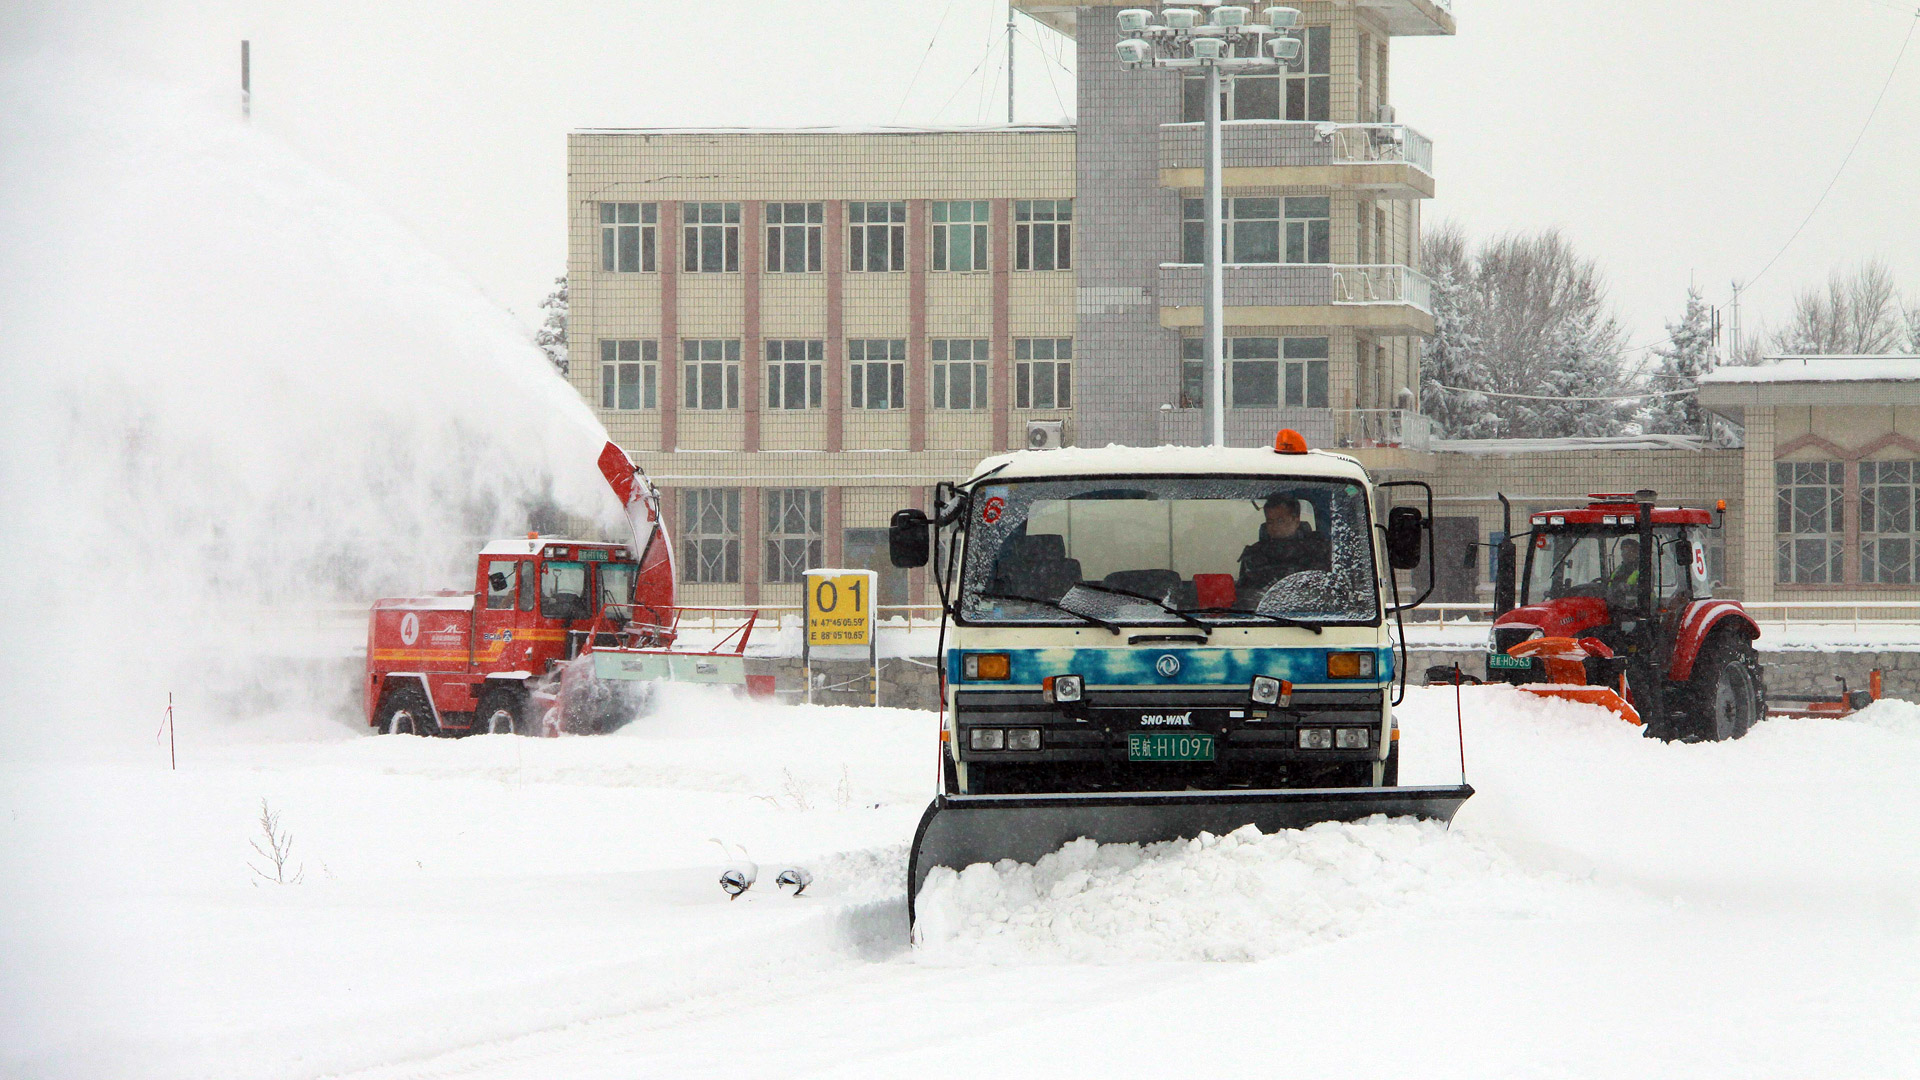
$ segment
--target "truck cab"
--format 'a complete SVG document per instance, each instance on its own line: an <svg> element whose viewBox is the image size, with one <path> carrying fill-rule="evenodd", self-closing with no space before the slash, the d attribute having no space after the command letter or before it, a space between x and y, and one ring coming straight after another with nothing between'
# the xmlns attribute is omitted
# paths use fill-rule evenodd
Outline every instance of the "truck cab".
<svg viewBox="0 0 1920 1080"><path fill-rule="evenodd" d="M1357 461L1300 447L1292 451L1181 448L1024 451L982 462L973 481L938 492L935 576L950 612L945 653L944 787L955 795L1382 786L1396 783L1395 731L1390 702L1397 669L1386 616L1394 604L1383 520L1375 504L1375 486ZM1400 530L1418 552L1419 514Z"/></svg>

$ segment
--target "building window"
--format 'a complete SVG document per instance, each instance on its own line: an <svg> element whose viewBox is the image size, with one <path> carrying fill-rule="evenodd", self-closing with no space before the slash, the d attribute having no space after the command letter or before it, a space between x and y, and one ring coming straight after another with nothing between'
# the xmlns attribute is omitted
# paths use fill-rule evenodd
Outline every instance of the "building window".
<svg viewBox="0 0 1920 1080"><path fill-rule="evenodd" d="M821 271L823 204L818 202L805 203L766 203L766 271L771 272L798 273Z"/></svg>
<svg viewBox="0 0 1920 1080"><path fill-rule="evenodd" d="M737 339L713 340L684 340L683 382L685 408L693 410L735 409L740 407L739 377L740 343Z"/></svg>
<svg viewBox="0 0 1920 1080"><path fill-rule="evenodd" d="M801 410L821 407L822 401L823 342L818 340L770 340L766 343L768 364L767 381L767 406L771 409Z"/></svg>
<svg viewBox="0 0 1920 1080"><path fill-rule="evenodd" d="M656 236L658 205L654 203L599 203L599 218L601 225L601 270L609 272L654 272L656 268Z"/></svg>
<svg viewBox="0 0 1920 1080"><path fill-rule="evenodd" d="M906 270L906 202L850 202L847 207L850 228L849 245L849 270L857 272L878 272L901 271Z"/></svg>
<svg viewBox="0 0 1920 1080"><path fill-rule="evenodd" d="M689 272L736 272L739 268L739 236L741 217L741 204L737 202L682 203L684 230L684 271Z"/></svg>
<svg viewBox="0 0 1920 1080"><path fill-rule="evenodd" d="M823 537L825 532L824 491L820 489L769 489L766 494L766 565L765 582L770 583L802 583L806 569L821 565Z"/></svg>
<svg viewBox="0 0 1920 1080"><path fill-rule="evenodd" d="M906 407L905 378L906 340L902 339L879 339L875 340L850 340L849 345L849 404L852 409L875 410L901 409Z"/></svg>
<svg viewBox="0 0 1920 1080"><path fill-rule="evenodd" d="M1286 78L1287 120L1330 121L1331 51L1331 28L1327 26L1306 27L1303 35L1302 55Z"/></svg>
<svg viewBox="0 0 1920 1080"><path fill-rule="evenodd" d="M989 202L985 200L970 201L937 201L932 203L932 270L961 272L986 270L989 214Z"/></svg>
<svg viewBox="0 0 1920 1080"><path fill-rule="evenodd" d="M988 408L987 372L988 368L988 341L984 339L937 339L932 342L933 408L945 410L974 410Z"/></svg>
<svg viewBox="0 0 1920 1080"><path fill-rule="evenodd" d="M1071 380L1072 338L1022 338L1015 340L1015 407L1022 409L1065 409L1071 407Z"/></svg>
<svg viewBox="0 0 1920 1080"><path fill-rule="evenodd" d="M1277 75L1237 75L1224 82L1221 97L1221 120L1281 120L1281 77ZM1196 123L1205 121L1205 92L1206 80L1204 76L1189 76L1183 80L1183 121Z"/></svg>
<svg viewBox="0 0 1920 1080"><path fill-rule="evenodd" d="M1843 462L1776 462L1776 579L1782 583L1838 583L1843 580L1842 559L1843 535Z"/></svg>
<svg viewBox="0 0 1920 1080"><path fill-rule="evenodd" d="M1244 337L1228 339L1226 368L1229 408L1328 407L1328 337L1274 338ZM1183 338L1181 408L1197 408L1205 405L1204 341L1199 338Z"/></svg>
<svg viewBox="0 0 1920 1080"><path fill-rule="evenodd" d="M1055 200L1018 200L1015 204L1016 236L1016 270L1062 270L1071 268L1072 199Z"/></svg>
<svg viewBox="0 0 1920 1080"><path fill-rule="evenodd" d="M1920 546L1920 514L1916 513L1916 496L1920 494L1920 460L1862 461L1860 468L1859 530L1861 546L1860 561L1862 582L1908 585L1916 583L1915 549Z"/></svg>
<svg viewBox="0 0 1920 1080"><path fill-rule="evenodd" d="M1279 198L1257 197L1223 199L1223 261L1237 264L1330 263L1330 198L1320 196ZM1182 261L1191 264L1203 263L1205 247L1204 200L1187 199L1183 201L1183 232Z"/></svg>
<svg viewBox="0 0 1920 1080"><path fill-rule="evenodd" d="M611 410L655 409L657 405L658 342L652 340L601 340L601 408Z"/></svg>
<svg viewBox="0 0 1920 1080"><path fill-rule="evenodd" d="M689 489L682 492L680 531L682 535L683 557L679 570L685 580L692 583L732 584L740 582L740 489Z"/></svg>

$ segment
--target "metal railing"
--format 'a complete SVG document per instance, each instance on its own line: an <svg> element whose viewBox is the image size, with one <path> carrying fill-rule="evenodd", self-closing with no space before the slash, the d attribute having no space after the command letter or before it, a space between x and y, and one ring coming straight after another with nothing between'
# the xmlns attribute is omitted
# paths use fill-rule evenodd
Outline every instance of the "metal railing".
<svg viewBox="0 0 1920 1080"><path fill-rule="evenodd" d="M1351 124L1320 123L1316 130L1332 143L1332 159L1335 164L1405 163L1433 176L1432 140L1407 125L1387 123Z"/></svg>
<svg viewBox="0 0 1920 1080"><path fill-rule="evenodd" d="M1406 304L1430 315L1432 310L1432 287L1430 281L1417 271L1400 264L1366 264L1348 265L1336 264L1331 266L1332 303L1336 305L1357 304Z"/></svg>
<svg viewBox="0 0 1920 1080"><path fill-rule="evenodd" d="M1343 446L1358 448L1403 448L1424 452L1430 450L1432 441L1438 436L1438 426L1432 418L1416 411L1399 409L1362 409L1348 411L1344 414L1350 421Z"/></svg>

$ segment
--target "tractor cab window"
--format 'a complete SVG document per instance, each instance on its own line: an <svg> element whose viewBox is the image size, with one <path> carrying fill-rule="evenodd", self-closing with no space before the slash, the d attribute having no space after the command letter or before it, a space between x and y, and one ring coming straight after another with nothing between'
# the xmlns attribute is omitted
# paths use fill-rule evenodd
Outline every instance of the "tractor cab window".
<svg viewBox="0 0 1920 1080"><path fill-rule="evenodd" d="M587 618L592 614L589 599L589 573L586 563L570 561L549 561L542 565L540 579L540 610L543 617L568 620Z"/></svg>
<svg viewBox="0 0 1920 1080"><path fill-rule="evenodd" d="M519 562L511 560L489 560L486 565L486 609L491 610L512 610L519 585Z"/></svg>
<svg viewBox="0 0 1920 1080"><path fill-rule="evenodd" d="M1603 538L1597 534L1576 532L1554 532L1535 530L1534 548L1530 556L1525 602L1538 602L1572 596L1599 596L1608 586L1607 564L1603 556Z"/></svg>
<svg viewBox="0 0 1920 1080"><path fill-rule="evenodd" d="M632 563L610 563L601 564L598 568L598 592L595 607L615 620L631 619L631 607L638 567Z"/></svg>
<svg viewBox="0 0 1920 1080"><path fill-rule="evenodd" d="M524 612L532 612L535 607L537 577L534 571L534 564L529 560L521 560L520 567L518 609Z"/></svg>

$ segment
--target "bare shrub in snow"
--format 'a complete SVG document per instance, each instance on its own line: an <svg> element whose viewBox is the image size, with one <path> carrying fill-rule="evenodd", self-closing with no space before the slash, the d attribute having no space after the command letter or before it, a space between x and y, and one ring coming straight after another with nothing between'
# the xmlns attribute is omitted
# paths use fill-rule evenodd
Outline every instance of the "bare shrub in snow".
<svg viewBox="0 0 1920 1080"><path fill-rule="evenodd" d="M805 811L812 809L811 802L804 785L793 774L790 769L782 769L783 791L796 810Z"/></svg>
<svg viewBox="0 0 1920 1080"><path fill-rule="evenodd" d="M304 879L304 864L289 872L293 842L292 834L282 828L279 814L271 810L267 800L262 798L258 822L261 835L249 842L258 857L265 862L264 866L250 859L247 866L262 880L277 884L298 884Z"/></svg>

